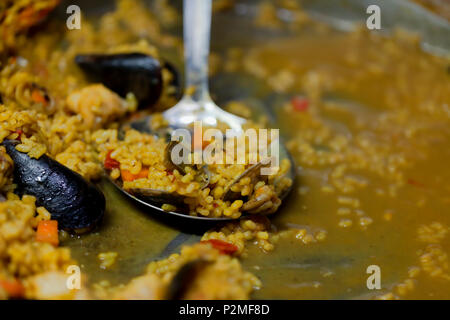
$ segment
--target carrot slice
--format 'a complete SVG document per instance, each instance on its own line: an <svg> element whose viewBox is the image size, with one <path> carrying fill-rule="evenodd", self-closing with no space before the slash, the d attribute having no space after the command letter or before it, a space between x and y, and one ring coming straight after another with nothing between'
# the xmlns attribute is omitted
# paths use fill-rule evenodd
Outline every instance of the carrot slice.
<svg viewBox="0 0 450 320"><path fill-rule="evenodd" d="M58 233L58 222L55 220L49 220L45 221L41 221L38 223L36 237L36 241L49 243L55 246L58 246L59 242Z"/></svg>
<svg viewBox="0 0 450 320"><path fill-rule="evenodd" d="M123 181L131 181L135 180L135 175L130 172L131 171L125 170L121 170L121 176Z"/></svg>
<svg viewBox="0 0 450 320"><path fill-rule="evenodd" d="M216 239L211 239L207 240L201 241L201 243L210 243L213 247L221 252L221 253L226 254L232 254L238 250L238 247L235 245L231 243L224 241Z"/></svg>
<svg viewBox="0 0 450 320"><path fill-rule="evenodd" d="M34 102L44 104L42 105L46 105L47 104L47 100L43 94L41 93L39 89L34 89L32 92L31 97Z"/></svg>
<svg viewBox="0 0 450 320"><path fill-rule="evenodd" d="M146 178L148 177L149 170L147 168L143 168L138 174L132 174L130 171L126 170L121 170L121 176L123 181L133 181L137 179Z"/></svg>
<svg viewBox="0 0 450 320"><path fill-rule="evenodd" d="M147 178L149 173L149 169L145 169L147 168L143 169L142 169L137 176L139 178Z"/></svg>
<svg viewBox="0 0 450 320"><path fill-rule="evenodd" d="M7 293L9 297L14 298L19 298L23 297L25 293L25 289L23 285L19 280L15 279L12 280L0 279L0 287L2 287Z"/></svg>

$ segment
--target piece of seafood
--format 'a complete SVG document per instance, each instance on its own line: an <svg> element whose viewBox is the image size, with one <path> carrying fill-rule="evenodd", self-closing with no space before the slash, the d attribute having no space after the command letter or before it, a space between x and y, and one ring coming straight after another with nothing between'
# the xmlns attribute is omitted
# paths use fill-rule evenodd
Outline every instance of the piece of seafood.
<svg viewBox="0 0 450 320"><path fill-rule="evenodd" d="M281 204L281 200L272 186L265 184L260 186L247 196L247 199L241 208L242 212L253 214L270 214L275 212ZM233 187L238 185L243 178L251 178L251 184L255 185L260 181L266 183L268 180L268 176L261 175L261 169L270 165L270 161L260 161L247 169L230 183L225 189L223 200L227 201L231 201L242 198L240 192L233 191Z"/></svg>
<svg viewBox="0 0 450 320"><path fill-rule="evenodd" d="M204 266L212 262L210 262L201 258L196 259L186 263L179 269L168 286L166 294L166 299L171 300L178 300L182 299L188 289L190 285L197 276Z"/></svg>
<svg viewBox="0 0 450 320"><path fill-rule="evenodd" d="M7 152L14 162L14 181L17 185L16 191L20 196L25 194L35 196L37 200L37 205L45 207L51 214L52 218L58 221L59 228L78 233L86 232L98 224L104 214L106 204L104 195L98 188L91 183L84 180L82 176L59 163L46 155L42 155L39 159L30 158L28 155L17 150L16 146L19 142L15 140L4 140L3 144Z"/></svg>
<svg viewBox="0 0 450 320"><path fill-rule="evenodd" d="M84 124L91 129L97 129L108 123L121 117L128 112L134 110L133 106L123 99L119 97L116 93L110 90L101 84L92 84L73 92L67 97L66 102L67 108L71 111L82 116Z"/></svg>
<svg viewBox="0 0 450 320"><path fill-rule="evenodd" d="M167 168L171 170L176 169L182 174L186 174L186 167L194 168L194 166L189 164L182 163L178 164L174 163L172 157L172 153L175 146L184 142L171 141L166 145L165 152L165 164ZM200 183L201 190L202 189L206 188L209 184L211 177L211 173L209 170L207 165L202 165L197 171L196 178L195 176L196 181ZM186 159L186 163L187 161L189 159Z"/></svg>
<svg viewBox="0 0 450 320"><path fill-rule="evenodd" d="M281 204L281 200L276 193L272 187L268 185L263 185L265 186L260 187L253 192L248 201L243 204L242 208L242 212L253 214L270 214L275 212Z"/></svg>
<svg viewBox="0 0 450 320"><path fill-rule="evenodd" d="M269 166L271 162L265 162L261 161L253 165L248 168L231 182L227 185L224 191L223 200L228 201L234 200L240 197L240 192L236 192L232 190L235 185L238 185L241 180L248 177L251 179L251 183L254 184L258 181L267 181L268 176L261 176L261 168Z"/></svg>
<svg viewBox="0 0 450 320"><path fill-rule="evenodd" d="M98 81L124 98L131 91L135 96L140 106L150 106L156 103L160 97L163 88L162 69L161 63L156 59L148 55L140 53L123 53L119 54L91 54L77 55L74 60L80 68L90 77L95 81Z"/></svg>

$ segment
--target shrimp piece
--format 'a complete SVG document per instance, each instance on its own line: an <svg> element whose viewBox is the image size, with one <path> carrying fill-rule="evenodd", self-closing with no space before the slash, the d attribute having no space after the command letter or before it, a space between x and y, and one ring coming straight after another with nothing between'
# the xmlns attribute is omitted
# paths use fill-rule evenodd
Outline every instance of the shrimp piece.
<svg viewBox="0 0 450 320"><path fill-rule="evenodd" d="M67 97L66 102L68 109L73 112L82 116L85 125L90 129L97 129L101 127L105 124L122 116L129 111L133 110L132 104L121 98L115 93L100 84L93 84L76 91L72 93Z"/></svg>

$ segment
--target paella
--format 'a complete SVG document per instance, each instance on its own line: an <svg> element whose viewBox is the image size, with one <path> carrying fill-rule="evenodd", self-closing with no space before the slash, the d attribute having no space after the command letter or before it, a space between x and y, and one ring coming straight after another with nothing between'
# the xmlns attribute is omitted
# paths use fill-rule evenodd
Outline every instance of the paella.
<svg viewBox="0 0 450 320"><path fill-rule="evenodd" d="M256 172L264 161L243 143L244 161L216 164L194 163L190 152L184 165L175 164L168 155L175 145L166 138L125 124L143 118L152 131L168 129L162 112L176 104L182 91L180 77L183 46L179 33L181 13L170 1L117 0L111 9L86 17L81 6L81 28L72 29L55 13L62 5L59 0L19 1L0 3L0 299L319 299L342 298L381 299L450 298L449 235L450 86L449 57L430 54L421 48L421 38L400 29L389 35L374 33L361 26L350 32L338 31L310 16L298 1L259 1L251 18L240 18L244 26L270 36L270 40L242 38L224 46L231 32L218 29L209 62L213 96L228 111L248 120L244 128L279 128L294 162L284 159L267 177ZM224 219L191 232L164 220L174 212L194 218ZM213 1L213 19L228 21L234 12L243 12L246 6L238 1ZM156 215L124 195L123 190L138 198L157 197L162 211ZM366 286L369 265L381 269L383 286L374 290ZM219 142L195 135L189 146L203 150ZM254 107L262 102L270 110L264 114ZM250 95L241 93L249 86L259 88ZM214 152L226 155L231 151L223 146ZM292 169L298 174L294 180L288 174ZM284 192L292 188L291 194L284 198ZM238 86L236 95L230 86Z"/></svg>

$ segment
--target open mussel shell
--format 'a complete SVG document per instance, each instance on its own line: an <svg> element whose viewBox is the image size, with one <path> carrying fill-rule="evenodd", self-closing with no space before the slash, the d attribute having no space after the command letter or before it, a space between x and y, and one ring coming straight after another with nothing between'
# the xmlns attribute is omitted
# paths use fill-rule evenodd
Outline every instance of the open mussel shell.
<svg viewBox="0 0 450 320"><path fill-rule="evenodd" d="M200 174L198 174L196 178L200 183L200 187L202 190L209 186L211 178L211 173L209 170L207 165L203 165L201 168L201 170Z"/></svg>
<svg viewBox="0 0 450 320"><path fill-rule="evenodd" d="M169 141L165 149L165 163L166 167L170 170L178 170L182 174L186 174L186 167L195 167L190 164L186 164L182 163L178 164L173 161L173 156L172 154L174 147L183 142ZM197 169L197 174L195 180L200 183L200 188L205 189L209 184L211 177L211 173L209 170L207 165L203 165Z"/></svg>
<svg viewBox="0 0 450 320"><path fill-rule="evenodd" d="M123 97L132 91L140 105L144 107L154 105L160 98L163 86L162 71L162 67L160 61L155 58L145 54L139 53L123 53L121 54L84 54L75 56L75 62L91 79L102 83L107 87Z"/></svg>
<svg viewBox="0 0 450 320"><path fill-rule="evenodd" d="M166 145L164 157L165 166L170 170L174 170L174 169L178 170L182 175L186 174L186 167L189 165L182 163L178 164L173 161L173 157L172 154L176 146L181 143L182 145L182 142L173 141L169 141L167 145Z"/></svg>
<svg viewBox="0 0 450 320"><path fill-rule="evenodd" d="M235 200L240 197L240 193L231 191L233 186L238 184L243 179L249 176L253 184L258 181L266 181L268 177L261 175L261 170L262 168L270 166L270 161L266 160L265 161L261 161L251 166L238 176L231 182L227 185L224 191L223 200L226 201L230 201Z"/></svg>
<svg viewBox="0 0 450 320"><path fill-rule="evenodd" d="M244 203L241 209L244 212L252 214L270 214L276 211L281 204L281 200L276 196L274 197L271 191L269 186L264 186L265 190L259 194L254 194L249 198L247 202Z"/></svg>

